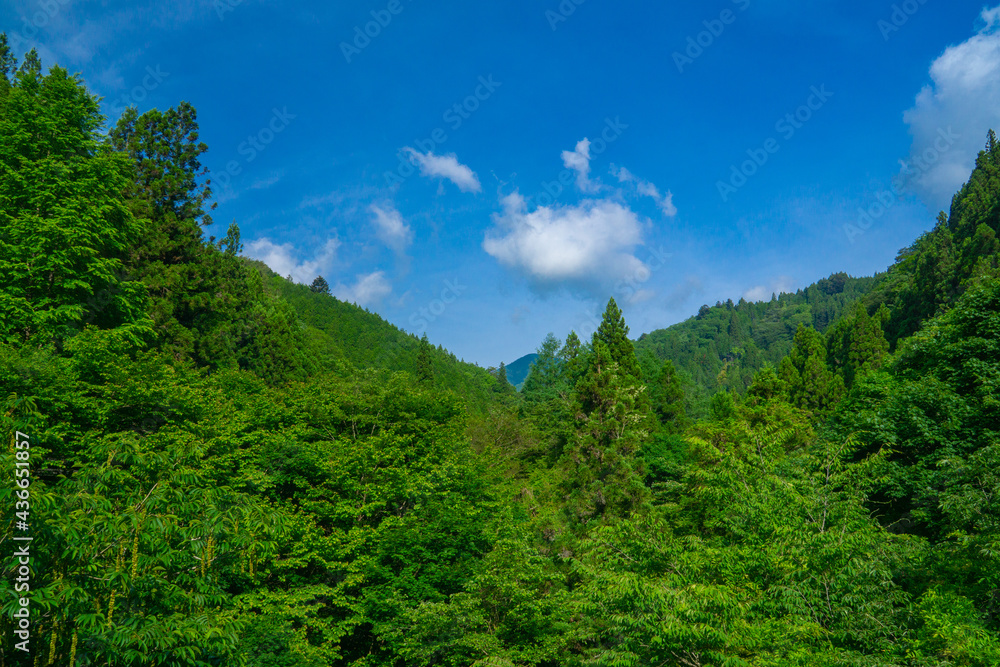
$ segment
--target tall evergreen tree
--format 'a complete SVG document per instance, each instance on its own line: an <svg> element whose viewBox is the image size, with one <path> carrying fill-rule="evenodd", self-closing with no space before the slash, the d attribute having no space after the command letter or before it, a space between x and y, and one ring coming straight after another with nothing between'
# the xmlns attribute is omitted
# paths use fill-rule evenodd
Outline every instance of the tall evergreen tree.
<svg viewBox="0 0 1000 667"><path fill-rule="evenodd" d="M42 79L42 62L37 52L34 48L26 54L19 71L19 74L24 75L21 83L22 87L31 88Z"/></svg>
<svg viewBox="0 0 1000 667"><path fill-rule="evenodd" d="M0 93L5 92L11 87L11 79L17 70L17 59L10 47L6 33L0 33Z"/></svg>
<svg viewBox="0 0 1000 667"><path fill-rule="evenodd" d="M330 294L330 288L328 282L321 276L317 276L313 282L310 287L311 291L322 294Z"/></svg>
<svg viewBox="0 0 1000 667"><path fill-rule="evenodd" d="M224 291L218 265L211 263L210 248L203 242L201 226L212 222L203 209L211 194L208 184L199 183L204 174L199 160L208 147L198 140L197 114L191 104L183 103L177 108L162 112L155 109L140 115L134 107L127 109L109 135L112 147L132 159L134 181L128 192L133 214L149 221L147 232L133 250L131 268L147 286L153 301L151 311L159 338L179 357L192 356L224 366L235 360L233 334L205 336L228 314L221 296ZM212 341L211 353L198 354L199 338ZM229 343L222 348L217 344L224 339Z"/></svg>
<svg viewBox="0 0 1000 667"><path fill-rule="evenodd" d="M500 394L508 395L516 393L516 390L510 382L507 375L505 362L502 362L496 372L496 376L498 384L498 390Z"/></svg>
<svg viewBox="0 0 1000 667"><path fill-rule="evenodd" d="M663 362L650 387L650 399L653 410L660 422L668 432L680 432L686 423L685 396L680 378L671 360Z"/></svg>
<svg viewBox="0 0 1000 667"><path fill-rule="evenodd" d="M416 372L417 379L421 384L430 385L434 384L434 376L430 345L426 333L424 333L420 341L418 350Z"/></svg>
<svg viewBox="0 0 1000 667"><path fill-rule="evenodd" d="M842 378L831 370L827 363L827 351L822 335L810 327L801 324L795 336L793 351L782 361L778 374L787 387L789 401L797 407L815 412L823 412L833 407L843 396L845 392Z"/></svg>
<svg viewBox="0 0 1000 667"><path fill-rule="evenodd" d="M621 371L637 379L641 377L641 373L633 343L628 337L629 329L625 322L624 316L612 297L608 303L601 323L594 335L593 344L595 348L598 341L603 344L611 356L611 360L619 365Z"/></svg>
<svg viewBox="0 0 1000 667"><path fill-rule="evenodd" d="M644 484L643 461L637 455L649 431L650 415L645 388L636 377L624 371L604 342L595 336L589 367L585 375L577 385L575 395L577 422L576 434L567 445L563 458L568 495L567 509L571 522L581 527L600 517L625 517L640 509L650 498Z"/></svg>
<svg viewBox="0 0 1000 667"><path fill-rule="evenodd" d="M879 369L889 355L889 344L883 333L883 326L889 319L889 311L884 305L871 317L863 304L859 303L854 306L850 314L827 332L827 344L831 366L841 375L847 388L853 387L857 374Z"/></svg>
<svg viewBox="0 0 1000 667"><path fill-rule="evenodd" d="M563 384L570 392L586 371L587 363L587 351L575 331L570 332L563 347L557 355L562 363Z"/></svg>

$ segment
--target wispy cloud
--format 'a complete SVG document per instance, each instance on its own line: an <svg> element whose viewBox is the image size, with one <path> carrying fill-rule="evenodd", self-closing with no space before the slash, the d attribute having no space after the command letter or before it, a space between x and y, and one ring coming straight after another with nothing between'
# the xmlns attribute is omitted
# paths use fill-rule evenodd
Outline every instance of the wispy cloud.
<svg viewBox="0 0 1000 667"><path fill-rule="evenodd" d="M340 243L337 239L331 238L318 250L311 259L302 259L301 255L291 243L275 244L269 238L265 237L252 241L245 245L244 254L249 257L263 262L276 273L284 277L291 276L294 281L300 283L310 283L318 276L328 273L333 269Z"/></svg>
<svg viewBox="0 0 1000 667"><path fill-rule="evenodd" d="M265 190L275 185L283 179L285 174L284 170L277 172L272 172L268 177L257 180L250 187L251 190Z"/></svg>
<svg viewBox="0 0 1000 667"><path fill-rule="evenodd" d="M410 147L403 148L411 157L419 167L422 175L432 178L443 178L452 182L462 191L476 193L481 192L482 188L479 179L472 169L459 162L455 153L442 156L435 155L432 151L421 153Z"/></svg>
<svg viewBox="0 0 1000 667"><path fill-rule="evenodd" d="M567 169L571 169L577 172L577 184L579 189L583 192L595 192L599 187L589 179L591 169L590 164L591 159L590 148L591 143L587 137L578 142L573 151L563 151L561 155L564 165Z"/></svg>
<svg viewBox="0 0 1000 667"><path fill-rule="evenodd" d="M381 270L368 274L357 274L354 284L350 285L339 283L331 288L331 294L344 301L355 303L361 306L375 305L379 303L392 293L392 285Z"/></svg>
<svg viewBox="0 0 1000 667"><path fill-rule="evenodd" d="M633 184L636 188L637 194L651 198L655 201L665 216L669 217L673 217L677 215L677 209L673 202L673 193L669 191L663 196L657 186L650 182L638 178L627 169L623 167L617 169L612 165L612 174L618 178L619 182Z"/></svg>
<svg viewBox="0 0 1000 667"><path fill-rule="evenodd" d="M403 255L413 241L413 231L405 222L401 213L390 203L382 205L371 205L369 209L373 216L372 222L375 226L377 237L398 255Z"/></svg>

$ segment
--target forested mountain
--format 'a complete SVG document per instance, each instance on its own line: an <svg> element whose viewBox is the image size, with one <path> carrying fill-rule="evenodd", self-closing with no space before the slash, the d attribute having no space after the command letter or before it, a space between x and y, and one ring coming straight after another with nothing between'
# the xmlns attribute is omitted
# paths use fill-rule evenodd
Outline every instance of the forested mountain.
<svg viewBox="0 0 1000 667"><path fill-rule="evenodd" d="M479 370L326 293L323 281L298 286L241 257L239 228L205 239L213 196L193 106L125 115L106 133L97 102L79 79L56 67L45 74L34 51L18 63L0 37L0 391L1 469L0 665L325 667L330 666L570 667L587 665L960 667L1000 665L1000 268L1000 149L992 133L968 183L939 222L877 278L852 279L842 274L767 304L723 304L678 327L635 344L614 299L592 338L547 336L520 393L508 382L507 368ZM685 389L687 372L708 392L703 417ZM10 557L30 537L30 565Z"/></svg>
<svg viewBox="0 0 1000 667"><path fill-rule="evenodd" d="M249 262L261 273L267 291L291 306L304 328L305 343L323 368L332 368L338 360L356 367L415 373L422 353L428 356L431 372L437 386L449 389L465 397L476 410L482 410L498 390L496 379L487 370L460 360L439 346L433 347L415 336L400 330L376 314L339 300L330 294L322 278L311 287L296 284L277 275L260 262Z"/></svg>
<svg viewBox="0 0 1000 667"><path fill-rule="evenodd" d="M846 314L850 305L871 291L879 278L854 278L842 273L837 273L793 294L785 293L773 295L771 301L751 303L742 299L737 303L720 301L713 307L704 305L696 316L678 325L641 335L636 342L637 352L652 351L659 359L671 359L679 371L688 376L703 399L719 390L745 391L751 384L754 374L766 364L777 365L791 350L795 333L800 325L810 326L822 333Z"/></svg>
<svg viewBox="0 0 1000 667"><path fill-rule="evenodd" d="M537 358L537 354L532 353L524 356L513 362L508 364L506 368L508 379L512 384L518 387L524 383L530 371L532 365Z"/></svg>

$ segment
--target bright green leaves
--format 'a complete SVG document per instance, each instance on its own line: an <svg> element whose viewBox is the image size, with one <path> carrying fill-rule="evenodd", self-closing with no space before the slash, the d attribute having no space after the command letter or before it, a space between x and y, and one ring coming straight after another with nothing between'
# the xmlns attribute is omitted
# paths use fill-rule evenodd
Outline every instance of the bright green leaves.
<svg viewBox="0 0 1000 667"><path fill-rule="evenodd" d="M128 182L127 161L99 147L97 133L103 121L95 98L64 70L54 67L48 75L18 74L14 88L0 99L0 282L5 286L0 298L0 339L12 342L42 341L65 338L87 323L107 327L140 322L144 316L145 293L122 276L123 260L129 247L141 230L126 206L122 194Z"/></svg>
<svg viewBox="0 0 1000 667"><path fill-rule="evenodd" d="M962 597L935 589L930 589L920 599L917 612L923 626L918 633L914 654L928 660L919 664L965 665L971 667L990 667L1000 663L1000 644L995 633L984 626L980 615L969 601Z"/></svg>
<svg viewBox="0 0 1000 667"><path fill-rule="evenodd" d="M842 378L834 373L827 364L827 351L823 336L810 327L800 326L795 336L794 346L790 354L780 363L779 374L786 387L790 402L797 407L820 414L830 409L838 402L845 392Z"/></svg>

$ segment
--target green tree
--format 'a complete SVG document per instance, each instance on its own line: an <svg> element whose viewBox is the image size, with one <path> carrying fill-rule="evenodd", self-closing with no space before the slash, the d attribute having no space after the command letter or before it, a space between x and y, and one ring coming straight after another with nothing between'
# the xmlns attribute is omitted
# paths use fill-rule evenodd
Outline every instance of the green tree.
<svg viewBox="0 0 1000 667"><path fill-rule="evenodd" d="M554 398L560 391L564 391L562 372L564 361L559 357L560 343L553 334L549 333L537 350L538 356L532 364L522 389L522 394L527 402L543 402Z"/></svg>
<svg viewBox="0 0 1000 667"><path fill-rule="evenodd" d="M650 386L650 398L653 411L659 420L660 424L670 432L680 432L686 424L685 395L680 378L672 362L668 360L661 365Z"/></svg>
<svg viewBox="0 0 1000 667"><path fill-rule="evenodd" d="M558 358L562 362L564 383L569 391L573 388L583 375L587 367L588 349L582 343L575 331L570 332L563 347L558 354Z"/></svg>
<svg viewBox="0 0 1000 667"><path fill-rule="evenodd" d="M889 311L883 304L874 316L869 316L867 309L858 302L849 314L828 331L826 338L832 367L841 375L847 388L853 386L857 375L880 369L889 354L889 344L884 335L882 326L889 320Z"/></svg>
<svg viewBox="0 0 1000 667"><path fill-rule="evenodd" d="M577 385L574 398L577 417L576 432L566 447L562 461L569 496L567 508L571 524L582 527L597 519L625 517L641 509L650 499L643 482L645 472L639 452L649 430L651 418L644 387L636 377L622 369L601 339L595 339L588 372Z"/></svg>
<svg viewBox="0 0 1000 667"><path fill-rule="evenodd" d="M0 94L5 94L9 91L11 84L11 78L17 70L17 60L9 45L7 33L0 33Z"/></svg>
<svg viewBox="0 0 1000 667"><path fill-rule="evenodd" d="M780 378L786 385L790 402L797 407L821 414L831 408L843 397L844 389L843 380L831 371L827 364L827 351L822 334L801 324L795 336L793 350L781 363L779 370Z"/></svg>
<svg viewBox="0 0 1000 667"><path fill-rule="evenodd" d="M123 274L128 248L142 235L143 227L129 211L121 193L128 188L128 161L101 148L98 132L103 122L96 98L89 94L79 80L56 66L43 78L36 57L15 76L14 87L0 99L0 283L0 339L10 341L61 340L90 322L102 327L130 326L128 336L143 336L149 329L145 316L146 298L143 286Z"/></svg>
<svg viewBox="0 0 1000 667"><path fill-rule="evenodd" d="M641 377L641 373L632 341L628 337L629 329L625 322L624 316L612 297L608 303L601 322L593 338L593 347L599 342L603 344L611 356L611 360L618 365L621 371L637 379Z"/></svg>
<svg viewBox="0 0 1000 667"><path fill-rule="evenodd" d="M434 382L434 376L433 365L431 355L431 348L425 332L420 340L416 363L416 376L419 383L426 385L432 385Z"/></svg>
<svg viewBox="0 0 1000 667"><path fill-rule="evenodd" d="M330 288L328 282L321 276L317 276L310 287L313 292L321 294L330 294Z"/></svg>
<svg viewBox="0 0 1000 667"><path fill-rule="evenodd" d="M496 372L495 376L497 380L499 393L503 395L512 395L516 393L516 389L511 384L508 380L505 363L502 361Z"/></svg>

